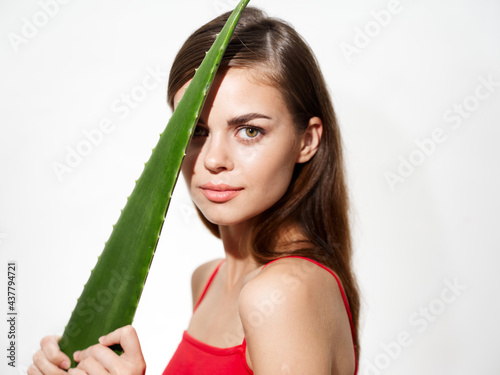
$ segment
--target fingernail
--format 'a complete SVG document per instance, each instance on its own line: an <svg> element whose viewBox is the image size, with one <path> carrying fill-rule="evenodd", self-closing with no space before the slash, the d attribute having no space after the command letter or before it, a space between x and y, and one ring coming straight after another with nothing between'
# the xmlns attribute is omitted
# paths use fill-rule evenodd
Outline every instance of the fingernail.
<svg viewBox="0 0 500 375"><path fill-rule="evenodd" d="M102 336L98 338L99 343L103 343L101 342L103 341L105 336Z"/></svg>
<svg viewBox="0 0 500 375"><path fill-rule="evenodd" d="M65 369L68 369L70 366L70 362L66 360L65 360L61 363L61 367Z"/></svg>
<svg viewBox="0 0 500 375"><path fill-rule="evenodd" d="M81 351L77 351L75 352L74 352L73 356L75 361L78 361L79 356Z"/></svg>

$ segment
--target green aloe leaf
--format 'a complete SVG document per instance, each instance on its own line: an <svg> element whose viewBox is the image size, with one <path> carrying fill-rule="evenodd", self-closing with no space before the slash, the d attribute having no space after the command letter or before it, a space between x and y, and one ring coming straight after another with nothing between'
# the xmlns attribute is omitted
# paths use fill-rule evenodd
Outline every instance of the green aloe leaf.
<svg viewBox="0 0 500 375"><path fill-rule="evenodd" d="M97 343L99 337L127 324L131 324L144 286L171 197L191 135L195 127L207 95L223 55L242 11L250 0L241 0L226 23L198 69L167 125L151 155L126 204L86 284L62 336L60 347L71 359L74 366L72 355L76 350L80 350Z"/></svg>

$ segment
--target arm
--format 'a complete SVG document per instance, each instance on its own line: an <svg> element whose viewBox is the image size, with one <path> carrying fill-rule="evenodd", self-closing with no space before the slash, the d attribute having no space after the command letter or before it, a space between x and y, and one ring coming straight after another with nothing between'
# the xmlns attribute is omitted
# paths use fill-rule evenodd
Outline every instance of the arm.
<svg viewBox="0 0 500 375"><path fill-rule="evenodd" d="M325 375L336 374L354 374L354 354L349 322L338 285L330 273L304 259L282 259L268 266L245 286L240 294L239 309L247 343L247 356L250 366L256 375L279 374Z"/></svg>

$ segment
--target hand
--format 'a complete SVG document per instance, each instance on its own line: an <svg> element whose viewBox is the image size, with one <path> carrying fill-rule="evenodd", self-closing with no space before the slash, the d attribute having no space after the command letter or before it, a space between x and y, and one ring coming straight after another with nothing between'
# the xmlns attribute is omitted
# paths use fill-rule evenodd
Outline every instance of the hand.
<svg viewBox="0 0 500 375"><path fill-rule="evenodd" d="M103 375L107 374L134 375L144 375L146 367L136 330L130 325L118 329L99 339L99 343L88 348L74 353L74 360L80 364L74 369L70 369L68 374L73 375ZM107 347L115 344L120 344L123 349L123 354L120 356Z"/></svg>
<svg viewBox="0 0 500 375"><path fill-rule="evenodd" d="M28 368L27 375L66 375L66 372L62 369L68 369L71 363L69 357L60 350L58 343L60 336L46 336L40 341L41 349L34 354L33 359L33 364Z"/></svg>

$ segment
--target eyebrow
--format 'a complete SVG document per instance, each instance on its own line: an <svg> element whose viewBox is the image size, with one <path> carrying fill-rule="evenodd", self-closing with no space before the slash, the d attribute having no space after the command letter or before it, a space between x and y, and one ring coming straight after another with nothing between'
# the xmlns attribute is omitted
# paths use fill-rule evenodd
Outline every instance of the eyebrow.
<svg viewBox="0 0 500 375"><path fill-rule="evenodd" d="M271 117L258 113L247 113L249 114L245 114L235 117L234 117L228 120L228 126L231 126L246 123L252 120L260 118L267 119L271 120Z"/></svg>
<svg viewBox="0 0 500 375"><path fill-rule="evenodd" d="M260 118L261 119L267 119L271 120L272 118L263 114L257 113L249 113L231 118L227 121L228 126L232 126L246 123L252 120ZM200 118L199 121L200 124L206 125L204 121Z"/></svg>

